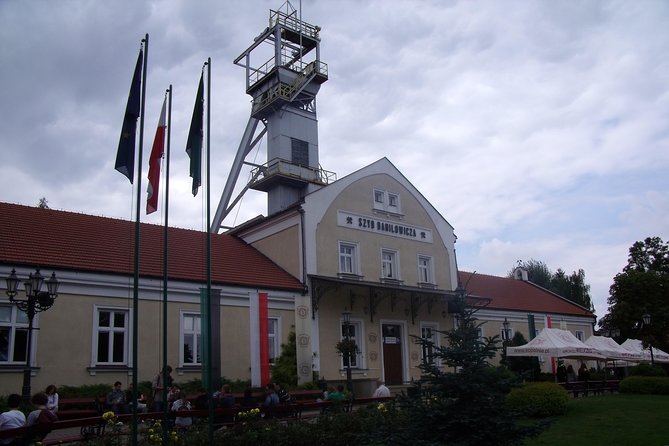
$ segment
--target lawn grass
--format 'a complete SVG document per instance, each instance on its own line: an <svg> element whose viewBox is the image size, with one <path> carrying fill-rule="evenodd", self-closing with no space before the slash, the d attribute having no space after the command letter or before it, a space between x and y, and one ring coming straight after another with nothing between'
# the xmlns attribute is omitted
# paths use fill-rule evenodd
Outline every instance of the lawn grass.
<svg viewBox="0 0 669 446"><path fill-rule="evenodd" d="M548 429L539 436L525 442L523 446L585 446L608 445L606 446L624 445L669 446L669 396L657 395L614 394L610 395L575 398L570 401L567 414L556 418Z"/></svg>

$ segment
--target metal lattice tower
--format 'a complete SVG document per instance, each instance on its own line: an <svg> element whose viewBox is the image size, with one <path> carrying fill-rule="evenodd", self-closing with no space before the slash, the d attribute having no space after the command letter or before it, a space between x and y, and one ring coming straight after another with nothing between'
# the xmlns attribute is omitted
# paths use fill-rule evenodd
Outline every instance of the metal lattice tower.
<svg viewBox="0 0 669 446"><path fill-rule="evenodd" d="M320 28L302 21L288 0L279 10L270 10L269 25L233 63L246 69L246 93L253 97L251 114L242 138L211 227L212 232L217 232L222 226L223 221L248 189L264 191L268 194L268 215L278 212L299 201L305 194L334 180L334 174L323 170L319 163L316 97L322 83L328 79L327 65L320 61ZM264 137L266 138L267 152L267 163L260 165L246 162L247 155ZM248 183L233 201L232 196L243 164L252 166L251 177ZM260 56L261 63L258 67L253 61Z"/></svg>

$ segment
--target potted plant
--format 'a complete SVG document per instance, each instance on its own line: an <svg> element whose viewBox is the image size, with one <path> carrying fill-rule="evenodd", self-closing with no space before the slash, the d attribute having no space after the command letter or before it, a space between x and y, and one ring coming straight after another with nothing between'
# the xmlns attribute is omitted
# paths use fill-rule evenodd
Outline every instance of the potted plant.
<svg viewBox="0 0 669 446"><path fill-rule="evenodd" d="M343 339L336 343L335 347L336 351L345 357L346 359L348 354L353 355L358 354L359 350L354 340L352 339Z"/></svg>

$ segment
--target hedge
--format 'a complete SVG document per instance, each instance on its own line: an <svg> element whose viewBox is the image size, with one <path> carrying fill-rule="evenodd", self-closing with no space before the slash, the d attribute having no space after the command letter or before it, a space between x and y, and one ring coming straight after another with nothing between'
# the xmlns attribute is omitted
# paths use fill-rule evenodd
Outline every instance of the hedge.
<svg viewBox="0 0 669 446"><path fill-rule="evenodd" d="M561 415L566 412L570 397L564 388L558 384L546 382L537 382L535 383L529 383L520 388L513 389L507 397L507 401L511 408L526 416L540 418L552 416Z"/></svg>
<svg viewBox="0 0 669 446"><path fill-rule="evenodd" d="M646 394L669 395L669 377L641 376L629 376L622 380L619 385L619 391L622 393Z"/></svg>

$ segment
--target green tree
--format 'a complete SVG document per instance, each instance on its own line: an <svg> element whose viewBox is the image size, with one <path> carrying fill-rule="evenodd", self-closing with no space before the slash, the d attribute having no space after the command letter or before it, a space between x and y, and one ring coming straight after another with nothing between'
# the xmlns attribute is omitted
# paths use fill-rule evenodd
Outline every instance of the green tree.
<svg viewBox="0 0 669 446"><path fill-rule="evenodd" d="M276 359L275 364L272 369L272 381L288 386L297 386L297 357L296 336L295 332L291 330L287 343L281 345L281 355Z"/></svg>
<svg viewBox="0 0 669 446"><path fill-rule="evenodd" d="M528 280L535 284L547 289L550 289L551 278L553 274L548 267L545 262L532 259L528 261L518 261L517 266L511 269L512 270L508 273L508 277L513 277L514 272L517 267L524 269L528 272Z"/></svg>
<svg viewBox="0 0 669 446"><path fill-rule="evenodd" d="M479 338L480 323L474 318L475 309L465 306L465 294L461 292L454 307L459 309L457 315L458 325L450 331L440 332L446 338L442 345L436 345L429 339L416 338L416 342L433 351L436 362L424 362L421 366L422 376L418 383L422 391L420 397L401 397L399 403L409 422L403 432L404 438L395 438L394 444L433 445L449 444L458 445L479 445L483 444L510 445L520 444L522 439L533 432L534 427L520 426L515 413L506 407L506 396L517 382L517 378L504 367L493 367L489 362L496 354L500 344L499 336ZM438 363L448 366L448 370L439 367Z"/></svg>
<svg viewBox="0 0 669 446"><path fill-rule="evenodd" d="M508 368L519 375L528 380L534 380L541 372L539 362L537 357L518 357L514 356L506 357L504 358ZM513 337L508 343L507 345L512 347L524 345L528 342L521 332L516 332Z"/></svg>
<svg viewBox="0 0 669 446"><path fill-rule="evenodd" d="M578 272L574 271L569 277L560 267L552 276L549 290L567 299L594 312L594 307L590 295L590 285L585 283L585 273L583 269L579 269Z"/></svg>
<svg viewBox="0 0 669 446"><path fill-rule="evenodd" d="M649 237L642 241L637 241L629 248L628 264L614 278L609 291L608 304L608 312L599 322L600 327L607 329L620 329L620 339L634 338L642 339L646 345L651 344L663 350L669 349L669 276L669 244L664 242L658 237ZM647 313L651 316L651 322L649 326L644 326L642 322L642 316Z"/></svg>
<svg viewBox="0 0 669 446"><path fill-rule="evenodd" d="M533 283L542 287L558 295L590 310L594 312L594 306L590 294L590 286L585 281L585 273L583 269L579 269L578 272L574 271L569 276L565 271L559 268L554 274L544 262L533 259L526 261L519 261L517 266L528 271L528 280ZM508 273L508 277L513 277L515 267Z"/></svg>

